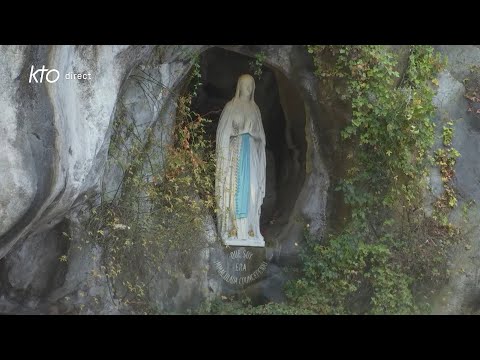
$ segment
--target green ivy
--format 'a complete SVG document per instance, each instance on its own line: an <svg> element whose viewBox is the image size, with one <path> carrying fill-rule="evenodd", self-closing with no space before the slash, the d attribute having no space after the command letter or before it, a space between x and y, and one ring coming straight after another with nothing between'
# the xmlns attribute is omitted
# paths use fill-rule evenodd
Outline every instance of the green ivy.
<svg viewBox="0 0 480 360"><path fill-rule="evenodd" d="M446 226L449 226L448 215L449 211L457 206L458 202L453 184L453 179L455 172L454 168L457 160L460 154L453 146L452 142L454 133L454 123L451 121L447 121L442 130L442 137L443 143L441 148L437 149L434 153L434 158L435 164L439 167L440 171L443 188L443 195L435 202L435 211L434 218L441 222Z"/></svg>
<svg viewBox="0 0 480 360"><path fill-rule="evenodd" d="M407 314L429 312L431 295L448 280L447 257L452 246L458 241L459 231L450 224L445 210L439 217L440 204L450 209L456 206L455 192L450 182L458 152L451 146L453 137L453 123L447 123L443 130L443 148L434 152L434 159L441 170L445 193L433 204L433 215L425 208L429 169L434 141L434 114L433 98L437 84L436 74L445 66L445 61L430 46L409 46L408 61L400 76L396 55L385 46L369 45L365 46L349 45L334 46L314 45L306 48L312 54L316 70L322 88L330 90L330 96L340 99L351 107L351 121L341 132L342 139L352 150L347 159L351 165L342 180L338 182L336 190L342 192L351 213L342 231L328 235L324 240L315 239L305 228L305 246L301 254L302 266L296 280L290 281L286 288L288 304L268 304L258 308L258 312L279 313L304 313L327 314ZM222 302L221 311L248 314L256 313L249 303L241 307L238 302Z"/></svg>
<svg viewBox="0 0 480 360"><path fill-rule="evenodd" d="M452 246L459 241L459 230L448 222L448 211L457 205L454 188L451 184L455 162L459 154L452 146L453 122L447 122L442 132L443 148L435 151L433 157L442 174L444 192L432 205L434 210L432 215L426 200L429 170L431 164L435 130L433 97L438 83L436 75L447 63L430 46L410 45L407 63L400 76L396 55L385 46L369 45L365 46L349 45L334 46L314 45L306 48L312 54L318 78L327 96L343 100L351 109L351 122L340 132L346 147L352 149L346 160L351 164L344 178L337 183L336 190L341 191L350 210L350 215L341 232L329 234L324 240L315 239L305 227L305 246L301 253L302 266L296 279L288 283L286 288L287 304L269 304L251 308L251 304L237 301L224 301L213 310L221 313L372 314L408 314L430 312L432 295L448 280L447 258Z"/></svg>
<svg viewBox="0 0 480 360"><path fill-rule="evenodd" d="M263 72L263 67L266 59L266 55L264 52L260 52L255 55L254 59L249 62L250 68L253 73L255 77L259 78L262 76Z"/></svg>
<svg viewBox="0 0 480 360"><path fill-rule="evenodd" d="M352 121L342 130L342 138L354 148L349 156L353 165L348 169L346 177L338 184L337 190L342 191L346 202L351 207L351 215L343 231L332 235L323 243L313 240L307 243L303 257L304 267L300 279L290 284L289 293L295 303L321 313L348 313L399 314L428 311L428 301L433 291L448 278L446 259L450 246L457 240L451 226L427 215L424 203L429 165L429 155L434 143L434 122L435 108L432 101L437 84L436 75L446 63L430 46L410 46L407 66L402 76L398 73L396 56L386 46L331 46L317 45L307 47L314 58L317 75L324 84L336 82L338 96L351 105ZM443 142L450 145L453 134L449 126L443 135ZM452 157L447 157L448 168L453 168ZM456 204L450 197L449 204L453 208ZM458 155L452 149L447 155Z"/></svg>
<svg viewBox="0 0 480 360"><path fill-rule="evenodd" d="M190 110L192 95L173 94L177 96L176 116L171 143L162 141L161 135L170 128L163 128L162 119L148 123L144 129L140 130L122 102L118 105L109 152L109 166L116 167L122 174L120 185L114 193L102 192L100 202L93 207L87 224L88 234L86 241L100 245L103 250L102 269L106 274L113 298L119 304L141 313L154 311L149 296L150 283L157 273L173 277L188 272L198 253L206 244L206 240L198 236L204 226L204 214L214 212L214 184L215 164L213 144L205 133L210 120ZM199 64L195 61L192 70L192 81L196 81L194 88L199 85Z"/></svg>

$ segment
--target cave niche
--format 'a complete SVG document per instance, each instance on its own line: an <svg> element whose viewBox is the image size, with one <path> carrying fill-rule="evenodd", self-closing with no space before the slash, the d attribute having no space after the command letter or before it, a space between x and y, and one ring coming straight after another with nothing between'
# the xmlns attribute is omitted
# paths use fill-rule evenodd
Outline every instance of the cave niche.
<svg viewBox="0 0 480 360"><path fill-rule="evenodd" d="M305 111L303 102L300 96L288 79L279 71L268 66L262 66L260 75L256 76L252 67L252 57L221 48L214 47L204 51L200 55L201 80L196 90L197 95L192 101L192 110L212 120L208 129L208 137L214 141L221 112L226 103L234 97L238 77L243 74L248 73L254 76L256 84L255 95L255 100L260 110L266 138L266 193L261 213L261 230L265 238L267 246L272 246L275 239L289 221L297 199L305 180L306 151L307 147L305 133ZM194 85L190 83L190 91Z"/></svg>

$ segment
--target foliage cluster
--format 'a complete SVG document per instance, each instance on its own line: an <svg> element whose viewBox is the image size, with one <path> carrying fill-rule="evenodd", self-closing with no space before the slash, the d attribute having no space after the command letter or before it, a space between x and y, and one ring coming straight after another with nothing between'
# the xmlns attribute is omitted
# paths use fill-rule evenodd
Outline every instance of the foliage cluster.
<svg viewBox="0 0 480 360"><path fill-rule="evenodd" d="M113 193L104 191L98 205L91 209L91 216L87 225L89 240L103 248L102 267L109 282L113 298L121 304L142 312L152 308L149 299L149 285L157 276L174 276L178 273L186 273L194 262L191 256L197 254L206 245L200 236L205 214L214 209L214 156L213 145L206 135L206 128L210 121L190 109L192 95L168 94L177 98L176 117L173 126L167 126L168 119L172 114L165 114L141 126L123 103L118 104L109 151L109 166L114 170L106 174L120 173L120 183ZM148 94L149 82L159 82L144 75L140 84L150 99L156 94ZM198 81L199 76L198 64L194 64L192 75ZM110 175L103 180L105 184L111 183ZM171 91L164 87L165 92Z"/></svg>
<svg viewBox="0 0 480 360"><path fill-rule="evenodd" d="M314 57L317 75L324 81L334 81L344 84L340 95L351 104L352 120L342 131L342 138L350 143L354 150L349 156L352 164L337 189L343 192L345 201L351 208L351 214L343 230L337 234L330 234L323 243L308 238L303 258L304 266L301 278L290 285L289 292L294 302L317 313L347 313L398 314L428 311L430 298L436 288L448 279L447 259L449 247L457 241L458 231L448 222L447 217L430 216L425 204L429 168L434 160L430 155L434 142L434 122L435 108L433 104L437 74L446 63L430 46L410 46L407 66L401 78L397 68L398 64L393 52L383 46L317 46L308 46L308 50ZM447 183L453 175L454 160L459 154L451 146L453 126L450 122L444 130L444 145L449 148L437 150L434 156ZM434 208L439 209L445 202L450 209L456 206L454 187L447 186L441 199L435 202Z"/></svg>
<svg viewBox="0 0 480 360"><path fill-rule="evenodd" d="M306 245L302 254L302 267L299 277L287 285L288 304L280 307L300 312L322 314L408 314L429 311L432 294L448 279L447 257L452 246L458 241L459 231L448 222L448 211L457 205L454 188L451 184L458 152L452 147L453 123L448 121L443 129L443 147L433 152L435 130L433 97L438 83L436 75L446 63L430 46L410 46L407 63L400 76L399 65L394 53L385 46L360 46L346 45L338 46L316 45L306 47L314 60L317 75L323 87L332 90L338 98L351 105L352 120L341 132L342 140L353 149L348 156L350 166L337 188L350 208L350 214L342 230L328 235L324 240L315 239L305 230ZM444 186L443 195L430 206L426 205L429 168L433 165L439 166ZM275 313L277 305L264 305L260 311ZM246 313L251 313L251 309L247 306Z"/></svg>

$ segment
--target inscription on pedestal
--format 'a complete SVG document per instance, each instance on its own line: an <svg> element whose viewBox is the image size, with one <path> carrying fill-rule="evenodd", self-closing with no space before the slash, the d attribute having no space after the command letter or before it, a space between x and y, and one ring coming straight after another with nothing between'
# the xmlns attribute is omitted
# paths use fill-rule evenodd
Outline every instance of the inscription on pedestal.
<svg viewBox="0 0 480 360"><path fill-rule="evenodd" d="M255 261L254 253L252 251L244 249L236 249L227 254L225 261L226 264L220 260L216 260L214 263L214 267L224 281L232 285L246 285L258 279L266 269L268 264L264 259L258 265L259 261Z"/></svg>

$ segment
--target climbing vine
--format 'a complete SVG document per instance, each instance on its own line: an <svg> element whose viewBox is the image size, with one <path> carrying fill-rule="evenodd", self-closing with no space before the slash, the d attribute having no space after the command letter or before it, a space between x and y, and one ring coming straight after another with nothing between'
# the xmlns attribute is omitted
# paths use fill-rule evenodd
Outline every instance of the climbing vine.
<svg viewBox="0 0 480 360"><path fill-rule="evenodd" d="M433 120L435 113L433 99L438 82L435 75L445 66L445 61L429 46L410 46L406 65L399 64L394 53L385 46L363 46L345 45L337 46L313 45L306 48L313 57L315 72L328 98L340 99L351 109L351 121L343 129L341 136L345 148L350 150L346 159L350 165L345 175L337 184L336 190L342 192L350 213L341 231L328 234L324 240L317 239L305 228L305 245L301 255L302 265L296 280L289 282L286 288L287 304L267 304L258 308L259 313L373 314L407 314L430 311L433 294L448 278L447 257L451 248L459 239L459 230L448 222L448 211L457 205L452 180L455 162L459 154L452 146L453 122L447 122L443 129L443 147L434 152L435 126ZM440 168L444 187L442 195L430 205L428 201L428 175L432 164ZM221 313L227 310L238 314L239 301L226 301L223 306L214 310ZM247 303L244 313L255 312Z"/></svg>
<svg viewBox="0 0 480 360"><path fill-rule="evenodd" d="M351 108L351 120L341 132L342 141L350 151L347 156L350 166L336 187L351 210L342 230L328 235L320 241L305 230L305 246L301 255L302 267L296 280L289 282L286 291L288 303L253 307L249 301L214 302L207 304L206 313L232 313L401 314L429 311L432 295L448 278L447 258L449 250L458 240L460 231L448 222L448 212L457 205L453 182L455 161L460 154L452 147L454 122L447 121L442 128L443 143L441 149L433 150L435 134L433 97L438 83L436 76L446 63L430 46L410 46L406 64L401 68L393 52L383 46L342 45L338 46L314 45L306 48L313 57L317 75L323 86ZM125 108L119 107L110 154L121 170L123 178L115 194L102 197L100 205L92 210L89 235L105 249L104 268L116 298L128 305L145 304L150 282L156 272L175 273L182 264L190 264L189 254L204 245L197 241L205 212L213 211L214 165L212 145L204 135L208 120L190 110L191 96L181 96L178 100L173 144L163 144L158 137L158 122L152 122L143 131L129 118ZM430 206L426 203L429 168L433 164L439 167L442 176L443 192ZM260 53L252 64L255 76L260 76L264 59ZM193 77L199 79L200 66L194 61Z"/></svg>
<svg viewBox="0 0 480 360"><path fill-rule="evenodd" d="M448 214L449 210L457 206L458 203L455 190L452 183L455 172L454 168L457 160L460 154L452 145L453 133L454 129L453 128L454 125L452 121L447 121L442 130L442 147L436 150L434 154L435 163L437 164L440 170L441 177L443 188L443 195L435 202L435 213L434 217L448 227Z"/></svg>
<svg viewBox="0 0 480 360"><path fill-rule="evenodd" d="M437 83L436 76L446 62L428 46L410 46L407 66L400 77L395 55L384 46L329 46L317 45L308 47L308 52L313 55L317 76L326 84L333 82L340 84L336 90L340 98L351 105L352 120L342 131L342 138L353 149L349 155L352 164L338 186L351 210L351 214L342 232L330 235L323 243L308 238L303 258L304 262L303 276L289 287L291 298L300 306L322 313L410 313L428 310L430 298L434 289L448 278L446 259L450 246L457 241L458 232L443 218L428 215L425 203L429 166L431 162L430 152L434 143L434 107L432 101ZM454 189L449 184L458 152L451 147L452 124L448 123L443 132L444 148L435 152L436 163L440 166L445 186L444 195L435 202L435 209L441 206L456 207Z"/></svg>
<svg viewBox="0 0 480 360"><path fill-rule="evenodd" d="M262 78L261 77L263 73L263 67L266 59L266 55L264 52L260 52L256 54L255 55L255 56L249 63L250 68L253 73L255 77L260 78Z"/></svg>
<svg viewBox="0 0 480 360"><path fill-rule="evenodd" d="M468 106L467 111L472 114L478 118L480 118L480 65L473 65L470 70L470 76L464 80L465 90L466 88L465 97L468 102Z"/></svg>
<svg viewBox="0 0 480 360"><path fill-rule="evenodd" d="M119 183L114 190L104 191L98 204L91 209L91 215L87 224L89 240L103 248L102 268L107 277L113 298L117 303L139 312L154 311L150 299L151 282L160 276L166 278L190 272L194 260L191 255L196 254L206 245L201 235L205 214L214 209L214 153L212 144L205 135L205 129L210 121L190 109L192 94L172 94L169 88L163 88L165 96L177 96L176 115L167 114L140 126L123 103L119 103L115 118L109 153L110 168L115 173L120 173ZM197 87L200 75L198 62L194 62L191 79ZM144 81L158 81L143 74L139 80L143 89L148 89ZM103 184L109 185L111 172L107 173ZM167 119L176 116L174 123L170 126ZM154 98L155 94L150 94L149 98Z"/></svg>

